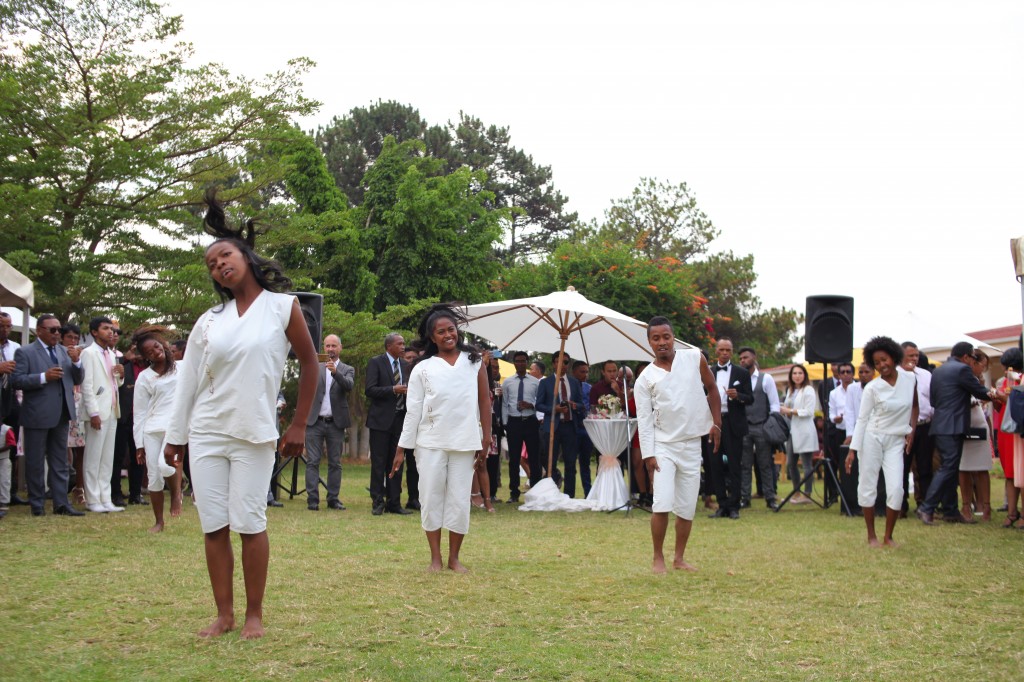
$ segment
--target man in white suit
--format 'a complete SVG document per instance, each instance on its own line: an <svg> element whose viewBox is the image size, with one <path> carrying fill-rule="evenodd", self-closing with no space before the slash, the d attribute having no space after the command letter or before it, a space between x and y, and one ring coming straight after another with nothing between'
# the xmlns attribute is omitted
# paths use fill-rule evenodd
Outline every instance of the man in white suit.
<svg viewBox="0 0 1024 682"><path fill-rule="evenodd" d="M90 330L95 342L82 351L81 356L84 374L82 385L82 405L89 422L86 432L84 458L86 502L91 512L113 512L124 510L112 503L110 482L113 464L116 427L120 414L118 391L123 382L123 369L114 354L114 328L109 317L95 317L90 322Z"/></svg>

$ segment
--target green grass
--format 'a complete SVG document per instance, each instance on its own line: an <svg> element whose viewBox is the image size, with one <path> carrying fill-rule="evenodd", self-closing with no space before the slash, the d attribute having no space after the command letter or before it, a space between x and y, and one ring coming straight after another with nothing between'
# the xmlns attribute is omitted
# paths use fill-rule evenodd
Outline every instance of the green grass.
<svg viewBox="0 0 1024 682"><path fill-rule="evenodd" d="M20 506L0 522L0 633L0 680L211 679L480 680L1020 680L1024 666L1021 626L1024 618L1024 533L989 524L926 527L909 519L897 525L898 550L868 550L862 521L804 505L769 514L758 500L739 522L697 517L687 558L701 569L695 574L651 575L648 515L527 513L500 504L496 515L474 512L462 557L472 574L426 574L428 552L417 516L370 516L367 466L346 465L342 497L349 511L307 512L303 496L269 512L272 554L265 610L267 636L259 642L242 642L236 631L211 642L194 636L214 615L197 516L193 505L160 536L149 536L150 508L132 507L123 514L33 518ZM240 558L236 566L236 612L244 612ZM994 500L1002 500L1001 480L993 479Z"/></svg>

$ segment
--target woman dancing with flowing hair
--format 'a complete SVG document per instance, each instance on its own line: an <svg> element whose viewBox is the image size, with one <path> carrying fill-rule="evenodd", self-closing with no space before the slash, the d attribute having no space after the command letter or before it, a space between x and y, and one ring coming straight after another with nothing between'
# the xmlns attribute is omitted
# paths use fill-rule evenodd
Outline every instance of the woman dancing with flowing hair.
<svg viewBox="0 0 1024 682"><path fill-rule="evenodd" d="M448 568L461 573L468 572L459 559L460 548L469 526L471 490L475 465L483 465L491 443L491 405L487 375L479 351L462 340L458 327L466 322L464 312L454 304L436 304L429 309L421 321L415 346L424 350L410 372L406 401L407 413L390 477L401 468L405 449L415 449L420 476L421 524L426 534L431 556L430 571L439 571L443 568L440 546L442 527L449 530Z"/></svg>
<svg viewBox="0 0 1024 682"><path fill-rule="evenodd" d="M176 466L169 465L163 457L164 440L177 386L178 377L173 355L166 339L167 330L160 326L145 326L138 329L133 336L131 344L149 366L137 376L133 398L133 435L137 447L136 462L147 466L150 501L155 517L155 524L149 531L156 534L164 529L164 492L165 485L171 489L170 516L180 517L182 506L182 475L180 463Z"/></svg>
<svg viewBox="0 0 1024 682"><path fill-rule="evenodd" d="M294 418L280 440L280 452L286 457L298 455L303 449L306 422L316 387L318 366L316 351L296 298L284 293L292 285L276 262L260 257L252 250L256 233L252 221L237 231L228 227L222 207L211 190L207 195L206 231L217 239L206 249L204 260L221 303L203 314L195 324L179 372L178 389L166 437L165 458L173 467L181 462L184 444L189 444L193 490L205 539L206 559L218 617L198 634L203 637L217 636L235 628L232 583L234 560L229 531L239 532L242 542L242 562L246 595L246 616L240 635L244 640L263 636L262 609L269 559L269 543L266 530L266 502L278 436L276 421L276 401L290 344L300 364L299 392Z"/></svg>

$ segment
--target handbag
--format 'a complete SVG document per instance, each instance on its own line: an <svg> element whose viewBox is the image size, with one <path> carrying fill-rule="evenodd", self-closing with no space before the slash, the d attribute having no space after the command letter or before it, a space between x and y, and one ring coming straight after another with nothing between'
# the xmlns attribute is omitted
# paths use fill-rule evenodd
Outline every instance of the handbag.
<svg viewBox="0 0 1024 682"><path fill-rule="evenodd" d="M983 441L987 440L987 429L983 427L969 427L966 431L964 435L965 440L979 441Z"/></svg>
<svg viewBox="0 0 1024 682"><path fill-rule="evenodd" d="M779 412L770 412L769 416L763 427L765 436L772 445L780 446L786 443L790 436L790 425L787 419Z"/></svg>
<svg viewBox="0 0 1024 682"><path fill-rule="evenodd" d="M1011 391L1007 401L1007 406L1004 411L1004 425L1008 417L1014 422L1017 428L1012 433L1022 433L1022 425L1024 425L1024 387L1020 386L1016 386ZM1001 426L1001 431L1006 429Z"/></svg>

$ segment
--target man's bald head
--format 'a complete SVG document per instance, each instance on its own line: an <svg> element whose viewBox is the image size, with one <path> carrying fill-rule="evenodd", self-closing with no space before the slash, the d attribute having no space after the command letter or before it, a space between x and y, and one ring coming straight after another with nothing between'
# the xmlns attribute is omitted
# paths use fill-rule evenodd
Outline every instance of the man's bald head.
<svg viewBox="0 0 1024 682"><path fill-rule="evenodd" d="M324 342L324 352L334 360L337 360L342 349L342 345L339 336L331 334L325 337Z"/></svg>

